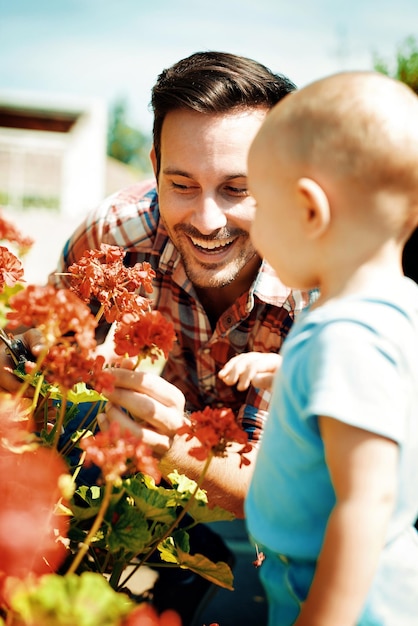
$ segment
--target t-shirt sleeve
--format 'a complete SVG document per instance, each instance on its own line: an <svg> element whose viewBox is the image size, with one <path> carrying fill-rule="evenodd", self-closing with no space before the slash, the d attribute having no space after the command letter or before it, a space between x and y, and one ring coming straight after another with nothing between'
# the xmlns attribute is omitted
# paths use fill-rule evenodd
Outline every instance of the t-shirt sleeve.
<svg viewBox="0 0 418 626"><path fill-rule="evenodd" d="M313 339L308 358L309 366L305 367L306 417L323 415L337 419L348 424L390 438L399 443L403 440L405 428L404 420L406 396L401 351L388 337L379 335L371 328L353 321L337 321L320 328Z"/></svg>

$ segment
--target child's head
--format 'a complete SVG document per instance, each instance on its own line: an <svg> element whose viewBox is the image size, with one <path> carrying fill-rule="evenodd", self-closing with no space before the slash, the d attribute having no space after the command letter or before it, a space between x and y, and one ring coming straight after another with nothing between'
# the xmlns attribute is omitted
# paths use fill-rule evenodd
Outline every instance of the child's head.
<svg viewBox="0 0 418 626"><path fill-rule="evenodd" d="M418 97L404 84L374 72L347 72L325 78L285 97L267 116L251 147L249 157L249 186L258 204L252 234L256 246L278 272L284 282L295 287L312 287L321 284L322 275L342 263L354 266L374 256L389 243L399 250L399 265L402 246L417 222L418 208Z"/></svg>

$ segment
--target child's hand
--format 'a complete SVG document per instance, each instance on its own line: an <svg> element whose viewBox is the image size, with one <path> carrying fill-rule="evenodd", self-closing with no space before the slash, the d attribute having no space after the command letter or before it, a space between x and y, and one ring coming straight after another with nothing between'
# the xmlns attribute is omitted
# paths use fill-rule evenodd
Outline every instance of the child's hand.
<svg viewBox="0 0 418 626"><path fill-rule="evenodd" d="M221 379L226 384L230 386L237 384L237 388L240 392L246 390L251 383L255 387L270 390L273 382L274 376L281 363L281 357L275 353L269 353L250 352L237 355L228 361L218 374Z"/></svg>

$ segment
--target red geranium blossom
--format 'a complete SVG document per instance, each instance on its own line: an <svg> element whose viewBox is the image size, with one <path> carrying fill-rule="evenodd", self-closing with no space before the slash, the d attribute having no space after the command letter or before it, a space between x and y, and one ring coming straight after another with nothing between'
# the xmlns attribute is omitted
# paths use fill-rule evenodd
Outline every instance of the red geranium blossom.
<svg viewBox="0 0 418 626"><path fill-rule="evenodd" d="M40 447L36 450L19 454L3 451L0 455L0 474L3 478L0 482L0 579L9 576L24 578L31 573L38 575L54 572L65 558L65 549L61 539L66 536L68 525L68 517L55 514L55 506L62 497L60 479L62 475L68 475L66 463L54 449Z"/></svg>
<svg viewBox="0 0 418 626"><path fill-rule="evenodd" d="M135 302L135 306L139 306L139 311L149 308L148 300L135 293L142 288L145 293L152 293L152 280L156 275L149 263L138 263L131 267L127 267L122 263L126 253L121 247L101 244L100 249L86 251L80 261L70 266L68 270L70 274L70 287L84 302L89 302L94 299L98 300L102 307L105 319L112 324L126 310L125 305L131 294Z"/></svg>
<svg viewBox="0 0 418 626"><path fill-rule="evenodd" d="M62 343L56 344L51 347L42 364L42 372L47 382L58 385L65 389L69 390L75 385L80 382L84 382L101 394L103 392L111 393L114 388L114 376L109 369L103 369L105 360L103 356L90 357L86 355L84 350L77 344L73 343ZM30 373L32 369L36 369L36 365L26 361L25 366L25 372Z"/></svg>
<svg viewBox="0 0 418 626"><path fill-rule="evenodd" d="M123 622L121 626L182 626L182 622L178 613L168 608L159 615L158 614L151 604L144 602L134 609Z"/></svg>
<svg viewBox="0 0 418 626"><path fill-rule="evenodd" d="M199 440L200 446L193 447L189 450L189 454L202 461L206 459L211 452L214 456L226 457L226 450L234 443L242 444L242 448L236 452L240 455L240 467L251 463L244 454L250 452L253 447L248 442L248 436L246 432L242 430L236 422L235 416L233 412L230 408L214 408L206 407L203 411L192 412L190 416L190 424L183 425L177 432L180 435L187 434L187 441L195 437Z"/></svg>
<svg viewBox="0 0 418 626"><path fill-rule="evenodd" d="M0 445L6 448L19 446L27 441L27 434L31 432L33 428L32 403L31 399L27 398L18 398L6 392L0 392Z"/></svg>
<svg viewBox="0 0 418 626"><path fill-rule="evenodd" d="M161 475L158 469L158 461L152 454L151 450L141 439L127 430L122 431L119 423L112 422L107 431L97 433L96 435L83 438L80 443L80 447L86 451L86 463L93 463L101 468L103 476L107 482L117 482L121 477L129 472L136 471L145 473L153 477L157 483L161 480Z"/></svg>
<svg viewBox="0 0 418 626"><path fill-rule="evenodd" d="M8 312L9 328L12 330L20 325L31 327L36 326L42 330L49 346L62 336L70 334L74 336L74 340L78 342L83 351L87 352L96 347L95 330L97 323L88 306L83 302L71 291L67 289L56 289L50 285L44 286L29 285L26 289L22 290L10 299L10 305L14 310Z"/></svg>
<svg viewBox="0 0 418 626"><path fill-rule="evenodd" d="M161 352L167 357L173 345L176 336L174 331L173 324L169 321L158 311L150 311L138 316L131 313L125 313L118 324L114 335L115 351L118 355L134 357L138 355L145 357L150 357L153 362L159 357Z"/></svg>
<svg viewBox="0 0 418 626"><path fill-rule="evenodd" d="M20 280L23 279L24 271L22 264L18 258L4 246L0 246L0 288L2 288L6 285L11 287Z"/></svg>
<svg viewBox="0 0 418 626"><path fill-rule="evenodd" d="M33 245L34 241L31 237L23 236L13 223L8 220L0 213L0 240L6 240L17 245L21 251L26 251Z"/></svg>

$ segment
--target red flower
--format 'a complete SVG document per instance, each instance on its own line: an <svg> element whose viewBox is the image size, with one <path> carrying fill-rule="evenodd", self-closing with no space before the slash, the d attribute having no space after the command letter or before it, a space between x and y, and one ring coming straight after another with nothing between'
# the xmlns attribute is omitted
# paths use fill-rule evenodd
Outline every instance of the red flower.
<svg viewBox="0 0 418 626"><path fill-rule="evenodd" d="M6 392L0 392L0 442L2 446L6 448L19 446L27 441L27 434L32 431L33 425L33 418L31 410L32 406L32 401L28 398L17 398Z"/></svg>
<svg viewBox="0 0 418 626"><path fill-rule="evenodd" d="M22 325L30 327L36 326L42 329L49 346L62 336L69 335L74 335L74 340L78 342L83 351L87 352L96 347L95 330L97 323L88 306L83 302L71 291L67 289L56 289L51 286L41 286L31 285L10 298L10 305L14 310L7 313L10 330Z"/></svg>
<svg viewBox="0 0 418 626"><path fill-rule="evenodd" d="M173 345L175 338L175 334L172 323L165 319L163 315L158 311L149 311L138 316L131 313L125 313L117 326L114 337L115 351L118 355L134 357L140 355L150 357L152 361L156 360L162 352L166 358Z"/></svg>
<svg viewBox="0 0 418 626"><path fill-rule="evenodd" d="M151 604L146 603L142 603L131 612L123 621L122 626L182 626L182 622L180 616L174 610L168 609L162 612L160 616L158 614Z"/></svg>
<svg viewBox="0 0 418 626"><path fill-rule="evenodd" d="M33 245L34 241L32 238L22 235L12 222L8 221L4 216L0 214L0 240L6 240L17 245L20 249L24 251L28 249Z"/></svg>
<svg viewBox="0 0 418 626"><path fill-rule="evenodd" d="M23 578L31 573L38 575L54 572L65 558L65 549L61 540L66 535L68 524L68 517L55 514L55 506L62 496L59 484L61 475L68 474L65 462L53 449L39 448L34 451L18 454L7 452L0 454L0 474L3 478L0 482L0 575Z"/></svg>
<svg viewBox="0 0 418 626"><path fill-rule="evenodd" d="M58 385L65 389L70 389L76 384L80 382L84 382L100 393L105 392L111 393L114 388L114 376L109 369L103 369L105 360L103 356L90 357L86 355L84 350L77 344L73 342L63 343L52 345L42 364L42 372L45 378L49 383ZM25 370L28 374L36 365L26 361L25 366Z"/></svg>
<svg viewBox="0 0 418 626"><path fill-rule="evenodd" d="M147 299L135 293L142 288L147 293L152 293L152 279L156 276L149 263L138 263L132 267L125 267L123 262L126 252L121 248L102 243L99 250L86 251L80 261L69 267L71 289L85 302L89 302L93 299L98 300L102 307L105 318L110 323L118 319L121 314L126 311L126 304L131 298L132 302L127 306L131 310L138 305L140 311L149 308L149 303Z"/></svg>
<svg viewBox="0 0 418 626"><path fill-rule="evenodd" d="M104 432L100 432L93 436L83 438L80 443L80 447L86 451L86 463L93 463L101 468L103 476L107 482L117 482L121 477L129 472L136 471L145 473L152 476L158 483L161 477L158 467L158 460L152 456L152 450L139 438L127 430L122 432L120 425L116 422L112 422L108 430Z"/></svg>
<svg viewBox="0 0 418 626"><path fill-rule="evenodd" d="M24 272L22 264L17 257L4 246L0 246L0 288L3 288L5 284L10 287L23 278Z"/></svg>
<svg viewBox="0 0 418 626"><path fill-rule="evenodd" d="M234 443L242 444L242 448L237 451L240 456L240 466L249 464L250 462L244 454L250 452L253 447L248 442L248 436L246 432L242 430L236 422L235 416L232 410L228 408L215 408L205 407L204 411L199 411L195 412L190 415L190 425L186 424L179 428L176 434L183 435L187 435L186 441L190 441L194 437L199 440L200 446L193 447L189 451L190 455L202 461L206 459L211 452L214 456L226 457L226 450Z"/></svg>

